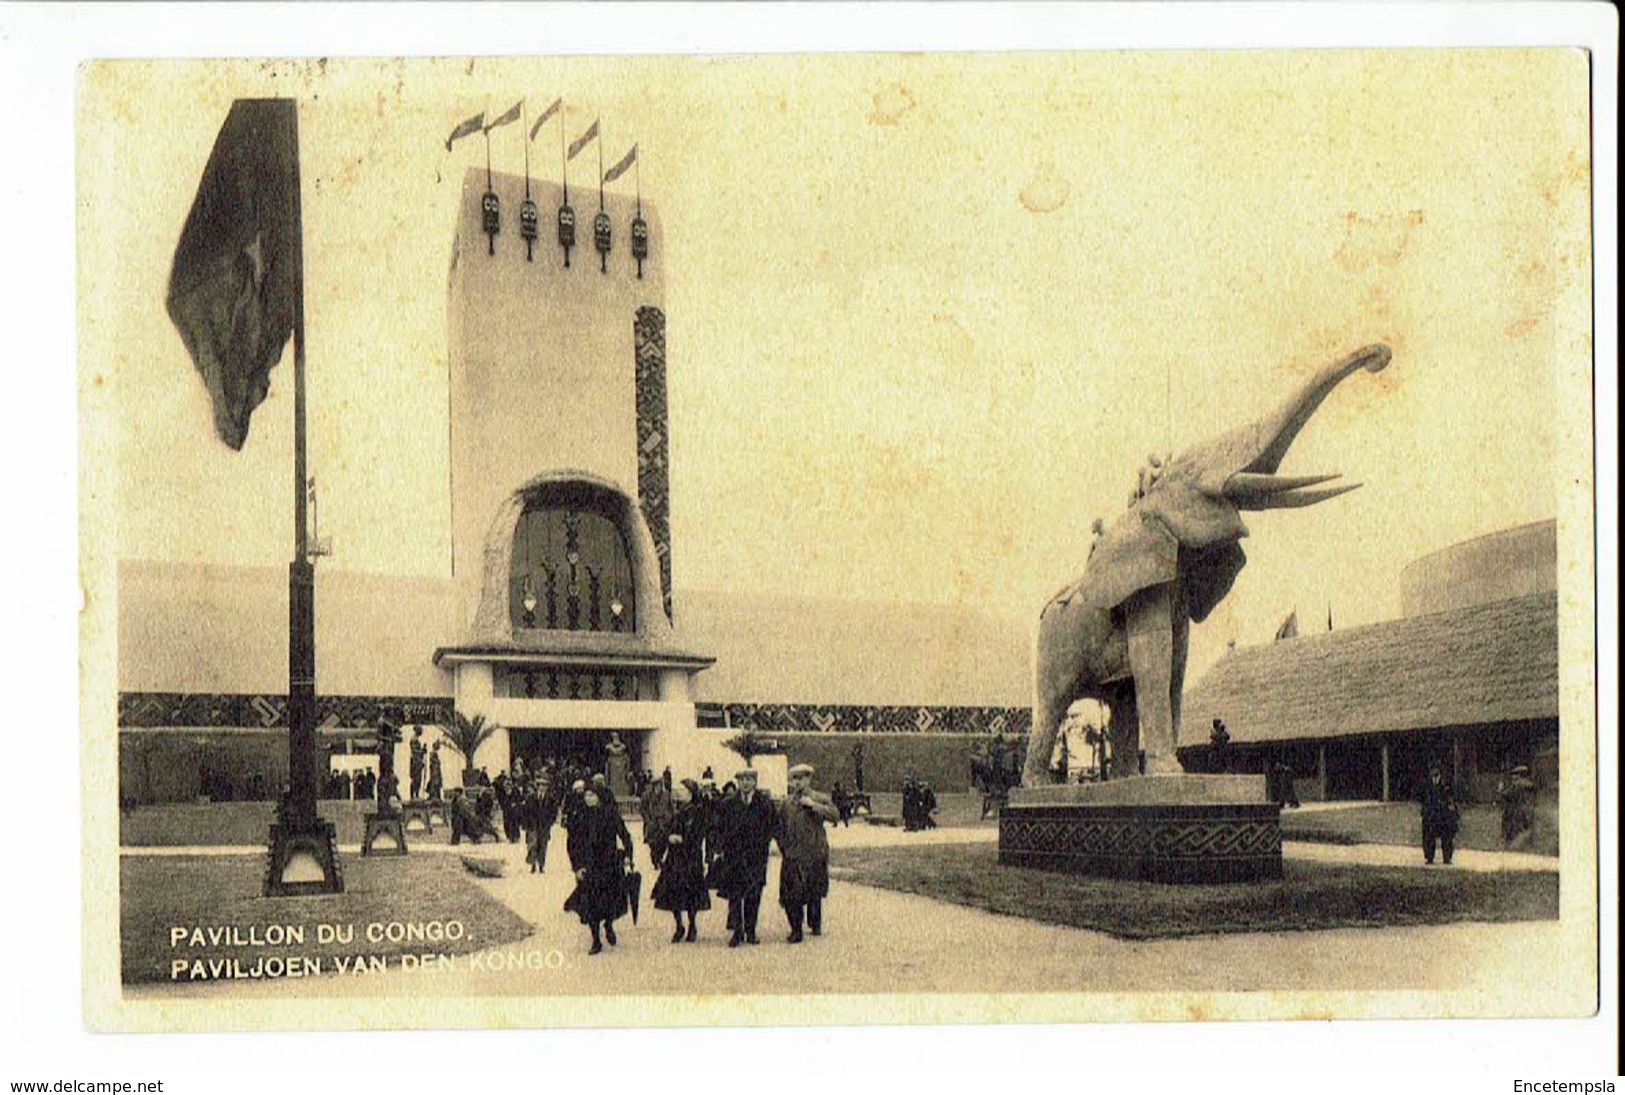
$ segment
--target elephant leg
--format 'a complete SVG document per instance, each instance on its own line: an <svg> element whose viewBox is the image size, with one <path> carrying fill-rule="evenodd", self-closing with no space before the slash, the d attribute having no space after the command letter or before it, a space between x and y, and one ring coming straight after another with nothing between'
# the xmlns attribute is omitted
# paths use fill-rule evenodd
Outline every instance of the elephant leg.
<svg viewBox="0 0 1625 1095"><path fill-rule="evenodd" d="M1111 757L1108 767L1109 778L1114 780L1138 775L1139 725L1132 684L1117 689L1109 701L1110 711Z"/></svg>
<svg viewBox="0 0 1625 1095"><path fill-rule="evenodd" d="M1172 719L1172 726L1169 755L1177 760L1178 732L1182 722L1182 703L1185 672L1187 666L1190 628L1190 620L1183 596L1176 595L1172 618L1172 629L1170 699ZM1175 771L1183 771L1182 766L1176 766Z"/></svg>
<svg viewBox="0 0 1625 1095"><path fill-rule="evenodd" d="M1023 787L1041 786L1051 783L1050 763L1058 731L1071 702L1058 691L1047 687L1041 676L1035 694L1033 722L1023 769L1022 782Z"/></svg>
<svg viewBox="0 0 1625 1095"><path fill-rule="evenodd" d="M1168 584L1144 589L1125 603L1128 655L1134 681L1141 743L1146 755L1146 775L1178 774L1181 770L1174 753L1175 711L1172 691L1175 678L1174 591Z"/></svg>

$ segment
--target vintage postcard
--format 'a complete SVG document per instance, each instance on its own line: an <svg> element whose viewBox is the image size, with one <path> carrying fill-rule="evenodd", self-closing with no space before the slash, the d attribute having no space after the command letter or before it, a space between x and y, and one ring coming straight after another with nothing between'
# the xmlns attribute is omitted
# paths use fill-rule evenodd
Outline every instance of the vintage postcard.
<svg viewBox="0 0 1625 1095"><path fill-rule="evenodd" d="M1584 50L1531 48L91 62L82 69L76 110L82 485L85 1020L99 1030L1587 1016L1598 1005L1590 70Z"/></svg>

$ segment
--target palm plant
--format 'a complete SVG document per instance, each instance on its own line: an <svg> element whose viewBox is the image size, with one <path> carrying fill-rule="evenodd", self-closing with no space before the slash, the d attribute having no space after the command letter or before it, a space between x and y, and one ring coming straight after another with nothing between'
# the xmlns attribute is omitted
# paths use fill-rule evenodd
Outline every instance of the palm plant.
<svg viewBox="0 0 1625 1095"><path fill-rule="evenodd" d="M477 777L474 765L474 757L479 747L501 727L494 723L488 723L483 715L476 715L471 718L454 709L452 727L440 727L450 744L464 759L465 765L462 778L463 786L472 786Z"/></svg>
<svg viewBox="0 0 1625 1095"><path fill-rule="evenodd" d="M742 757L747 768L755 757L773 754L779 752L779 743L774 739L768 738L754 730L745 730L721 742L722 746Z"/></svg>

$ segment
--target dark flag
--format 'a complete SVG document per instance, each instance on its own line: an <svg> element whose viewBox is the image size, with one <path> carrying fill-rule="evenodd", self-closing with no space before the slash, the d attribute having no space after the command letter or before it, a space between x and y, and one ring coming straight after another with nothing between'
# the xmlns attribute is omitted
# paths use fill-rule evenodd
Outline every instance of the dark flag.
<svg viewBox="0 0 1625 1095"><path fill-rule="evenodd" d="M483 111L458 124L445 142L446 151L449 153L454 142L464 137L483 131L485 127L484 122L485 116Z"/></svg>
<svg viewBox="0 0 1625 1095"><path fill-rule="evenodd" d="M1299 626L1295 608L1283 621L1276 631L1275 638L1277 642L1287 639L1297 637L1299 633Z"/></svg>
<svg viewBox="0 0 1625 1095"><path fill-rule="evenodd" d="M567 155L567 159L572 160L589 144L599 136L599 121L595 119L591 126L570 144Z"/></svg>
<svg viewBox="0 0 1625 1095"><path fill-rule="evenodd" d="M621 160L614 165L604 174L603 182L607 184L615 181L626 173L636 162L637 147L635 143Z"/></svg>
<svg viewBox="0 0 1625 1095"><path fill-rule="evenodd" d="M521 114L523 99L513 105L510 109L484 127L487 132L491 129L506 125L518 120Z"/></svg>
<svg viewBox="0 0 1625 1095"><path fill-rule="evenodd" d="M534 140L536 135L545 124L562 109L562 97L555 100L538 118L531 128L529 135L529 140Z"/></svg>
<svg viewBox="0 0 1625 1095"><path fill-rule="evenodd" d="M293 329L302 276L298 216L299 186L296 107L293 99L251 99L235 101L214 144L175 254L165 305L211 396L217 434L234 451L244 445L252 413L268 394L270 369L277 363Z"/></svg>

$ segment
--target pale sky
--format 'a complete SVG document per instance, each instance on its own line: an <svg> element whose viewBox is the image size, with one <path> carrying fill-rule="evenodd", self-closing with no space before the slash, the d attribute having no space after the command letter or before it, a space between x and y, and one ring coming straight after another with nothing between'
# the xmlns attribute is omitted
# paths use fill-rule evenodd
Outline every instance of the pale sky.
<svg viewBox="0 0 1625 1095"><path fill-rule="evenodd" d="M1560 483L1588 482L1588 178L1585 56L1575 51L866 55L689 60L604 58L257 65L127 64L88 71L80 103L83 372L115 398L110 454L119 462L121 556L277 566L291 557L291 351L239 455L215 439L206 394L162 306L173 249L216 132L234 96L300 96L310 373L311 466L320 481L322 530L338 547L324 567L435 575L449 571L445 288L459 181L484 155L477 137L446 154L442 142L457 120L527 95L534 111L564 94L572 133L601 116L608 158L639 142L643 193L664 219L675 585L808 596L967 604L1027 621L1083 565L1091 518L1120 512L1147 452L1177 449L1265 412L1302 373L1373 340L1394 347L1388 371L1345 381L1302 433L1282 472L1340 471L1366 488L1315 508L1249 516L1248 564L1229 599L1194 636L1193 674L1233 639L1264 642L1294 606L1309 631L1332 610L1340 627L1395 616L1402 565L1465 537L1559 514ZM523 169L518 126L492 133L494 167ZM534 172L557 178L557 135L538 143Z"/></svg>

